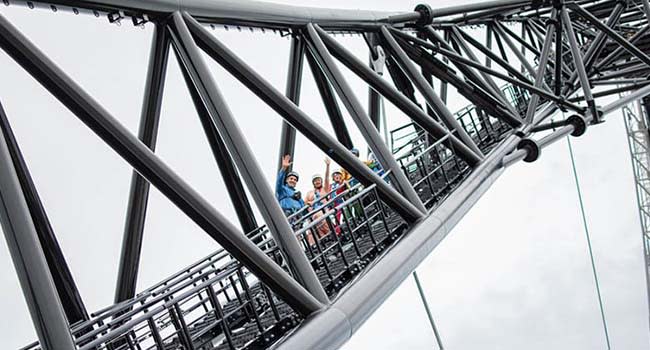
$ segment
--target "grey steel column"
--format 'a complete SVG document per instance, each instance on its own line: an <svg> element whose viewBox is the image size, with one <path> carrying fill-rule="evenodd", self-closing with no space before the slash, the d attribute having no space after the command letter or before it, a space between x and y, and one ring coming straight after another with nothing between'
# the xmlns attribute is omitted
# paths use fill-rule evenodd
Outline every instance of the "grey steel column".
<svg viewBox="0 0 650 350"><path fill-rule="evenodd" d="M294 33L291 40L290 57L287 76L286 97L297 105L299 104L304 56L304 39L299 35ZM293 159L296 136L296 130L283 119L282 123L278 166L278 171L280 170L283 156L289 154Z"/></svg>
<svg viewBox="0 0 650 350"><path fill-rule="evenodd" d="M563 60L563 48L564 50L562 31L562 24L561 17L557 17L555 24L555 68L554 73L555 79L554 94L560 97L562 93L563 75L562 67L564 63Z"/></svg>
<svg viewBox="0 0 650 350"><path fill-rule="evenodd" d="M440 118L446 120L447 124L451 126L456 131L459 138L476 153L482 156L483 154L474 141L467 132L454 117L445 104L435 92L430 84L428 84L422 75L410 60L406 54L392 36L387 28L384 25L381 29L382 35L402 69L411 80L422 95L427 103L436 113Z"/></svg>
<svg viewBox="0 0 650 350"><path fill-rule="evenodd" d="M5 138L27 205L31 215L38 238L63 307L65 313L70 324L88 319L88 314L62 251L36 188L4 111L0 103L0 129Z"/></svg>
<svg viewBox="0 0 650 350"><path fill-rule="evenodd" d="M535 76L536 73L534 68L522 53L517 48L510 38L505 32L502 25L498 22L494 21L494 29L496 33L504 40L506 44L511 50L531 76Z"/></svg>
<svg viewBox="0 0 650 350"><path fill-rule="evenodd" d="M487 50L491 52L492 48L492 31L491 27L487 26L486 27L486 46ZM492 62L491 58L490 57L486 55L485 59L485 63L486 67L491 68Z"/></svg>
<svg viewBox="0 0 650 350"><path fill-rule="evenodd" d="M183 18L179 12L174 12L170 26L173 45L179 57L179 61L187 70L192 82L196 88L207 111L235 162L268 227L276 242L286 257L288 265L297 281L323 303L328 303L328 298L304 252L300 246L290 225L270 187L267 179L256 161L253 153L238 126L201 55Z"/></svg>
<svg viewBox="0 0 650 350"><path fill-rule="evenodd" d="M0 14L0 47L48 90L112 148L167 197L200 227L300 314L305 316L320 309L323 305L294 280L280 267L231 224L203 198L176 174L159 158L62 71ZM55 349L67 349L70 347L59 347Z"/></svg>
<svg viewBox="0 0 650 350"><path fill-rule="evenodd" d="M147 207L149 188L149 183L135 171L133 171L127 209L114 301L117 303L131 298L135 295ZM138 135L139 140L153 151L155 150L164 85L167 66L169 47L169 38L164 27L156 22L151 45L148 70L145 85L145 92Z"/></svg>
<svg viewBox="0 0 650 350"><path fill-rule="evenodd" d="M75 345L69 330L69 324L60 300L43 251L36 230L18 174L13 162L6 137L0 132L0 220L9 251L42 349L47 350L74 349ZM0 22L5 18L0 16ZM0 113L4 113L0 107Z"/></svg>
<svg viewBox="0 0 650 350"><path fill-rule="evenodd" d="M388 148L382 139L378 131L374 126L350 87L339 70L317 32L312 24L307 24L307 30L310 40L309 47L324 71L346 107L350 115L356 124L385 171L393 170L390 175L393 183L404 196L415 206L422 212L426 214L426 209L413 187Z"/></svg>
<svg viewBox="0 0 650 350"><path fill-rule="evenodd" d="M418 106L407 98L369 68L341 45L333 39L324 31L318 27L315 27L324 43L330 51L330 53L380 93L384 97L392 102L395 106L401 110L423 129L439 139L443 137L448 136L454 148L463 159L472 166L481 161L481 157L473 151L466 145L429 116Z"/></svg>
<svg viewBox="0 0 650 350"><path fill-rule="evenodd" d="M592 94L590 85L583 61L583 58L577 43L571 20L565 7L562 7L561 12L562 22L565 28L565 33L568 39L573 59L577 74L580 80L581 86L588 106L591 112L592 117L594 121L598 121L599 117L596 110L596 106Z"/></svg>
<svg viewBox="0 0 650 350"><path fill-rule="evenodd" d="M452 39L456 44L459 48L459 55L460 51L464 52L469 59L475 62L480 63L479 59L475 55L473 51L469 48L463 38L460 34L458 28L453 27L446 31L449 32ZM496 83L490 76L480 70L479 72L480 75L495 94L504 104L510 110L514 117L518 115L515 110L512 106L508 101L503 92Z"/></svg>
<svg viewBox="0 0 650 350"><path fill-rule="evenodd" d="M187 67L183 63L182 59L176 51L177 58L181 66L182 73L189 91L207 139L220 172L230 199L241 227L244 233L248 233L258 228L258 224L244 188L240 175L228 150L208 111L205 106L201 95L193 82ZM262 238L258 238L253 241L257 244Z"/></svg>
<svg viewBox="0 0 650 350"><path fill-rule="evenodd" d="M377 129L380 130L381 102L381 97L378 92L371 87L368 87L368 114L371 120ZM368 35L368 43L370 46L369 60L369 64L376 73L383 76L383 72L377 70L378 67L374 67L374 62L380 58L377 49L377 35L374 33ZM389 142L386 139L385 142Z"/></svg>
<svg viewBox="0 0 650 350"><path fill-rule="evenodd" d="M554 8L551 13L550 18L547 22L546 27L546 36L544 41L538 66L538 71L535 79L534 86L538 88L542 88L544 81L547 63L548 62L551 45L555 34L554 27L557 16L558 9ZM536 110L540 96L534 93L531 97L528 105L525 119L526 123L531 123Z"/></svg>
<svg viewBox="0 0 650 350"><path fill-rule="evenodd" d="M484 80L485 75L481 72L478 74L471 69L463 65L454 64L461 71L465 77L487 92L491 94L493 98L500 100L506 110L510 112L510 119L516 120L519 124L519 114L508 101L504 94L494 82L490 81ZM453 39L452 34L450 30L445 30L445 34L444 38L440 37L431 26L428 26L423 29L423 33L431 42L438 43L445 49L452 52L457 52L460 56L460 50L457 51L449 42ZM477 63L481 63L476 58L471 51L468 50L467 52L471 60ZM457 40L453 40L458 44L462 43Z"/></svg>
<svg viewBox="0 0 650 350"><path fill-rule="evenodd" d="M183 14L198 45L202 49L259 97L307 138L336 162L347 170L364 185L375 184L382 200L399 214L408 222L414 223L423 218L423 214L413 205L351 153L343 145L332 138L329 134L275 88L252 69L190 16Z"/></svg>
<svg viewBox="0 0 650 350"><path fill-rule="evenodd" d="M306 55L309 66L315 81L325 108L327 112L335 134L338 141L345 146L348 150L353 148L353 143L337 101L331 86L314 57L312 53L307 50Z"/></svg>

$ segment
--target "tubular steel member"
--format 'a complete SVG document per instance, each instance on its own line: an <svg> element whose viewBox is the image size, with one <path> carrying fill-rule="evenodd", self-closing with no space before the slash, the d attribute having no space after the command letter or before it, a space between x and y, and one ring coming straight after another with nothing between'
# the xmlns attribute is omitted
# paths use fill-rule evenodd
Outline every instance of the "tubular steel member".
<svg viewBox="0 0 650 350"><path fill-rule="evenodd" d="M595 102L592 95L588 77L583 62L583 58L577 43L572 23L568 14L566 7L562 7L561 11L562 23L565 27L565 32L568 40L574 63L587 104L595 123L599 122L598 111L597 113Z"/></svg>
<svg viewBox="0 0 650 350"><path fill-rule="evenodd" d="M649 57L635 46L625 39L619 34L614 31L608 26L603 24L596 18L577 4L567 4L570 8L578 13L587 20L604 33L610 38L619 44L623 48L630 53L646 64L650 66L650 57Z"/></svg>
<svg viewBox="0 0 650 350"><path fill-rule="evenodd" d="M377 34L371 33L365 36L368 45L370 50L369 57L369 66L379 75L383 75L383 70L385 63L385 57L380 55L377 43L378 41ZM373 88L369 87L368 90L368 114L376 129L380 131L381 107L381 97Z"/></svg>
<svg viewBox="0 0 650 350"><path fill-rule="evenodd" d="M74 349L75 347L69 328L69 323L60 300L37 233L33 217L15 165L9 147L9 141L5 137L4 132L0 134L0 221L11 257L37 334L43 350ZM4 111L0 105L0 113L6 121ZM0 22L4 20L0 15Z"/></svg>
<svg viewBox="0 0 650 350"><path fill-rule="evenodd" d="M457 92L469 101L489 114L515 128L520 126L521 122L520 118L512 113L508 107L503 102L492 95L492 93L485 91L473 82L458 76L444 61L448 59L439 60L424 50L422 44L431 45L423 39L424 34L417 34L422 37L415 38L395 30L393 30L396 39L401 47L409 57L421 67L425 80L430 81L434 75L441 81L440 95L441 99L444 103L446 98L447 83L456 88ZM439 120L436 114L427 105L427 113L435 119ZM409 40L418 45L418 46L407 43Z"/></svg>
<svg viewBox="0 0 650 350"><path fill-rule="evenodd" d="M469 59L477 63L481 63L475 55L473 51L469 48L463 38L455 27L451 27L451 28L445 32L448 33L449 40L453 41L458 48L459 55L461 50L466 54ZM508 102L503 92L492 78L483 71L479 71L479 75L483 78L483 80L491 90L495 96L500 99L503 104L511 111L513 117L518 116L515 109ZM472 71L469 69L465 68L463 69L467 71Z"/></svg>
<svg viewBox="0 0 650 350"><path fill-rule="evenodd" d="M496 99L500 100L503 104L512 114L510 119L517 120L518 113L514 109L509 103L499 88L495 84L491 85L482 79L480 75L467 67L455 64L455 65L462 74L475 84L490 94ZM431 26L426 26L421 31L424 37L434 43L438 43L443 48L451 52L457 52L448 41L452 40L451 34L452 32L448 30L444 32L444 38L439 35ZM509 124L518 124L515 122L510 120ZM479 62L475 60L470 60L478 64Z"/></svg>
<svg viewBox="0 0 650 350"><path fill-rule="evenodd" d="M388 29L385 26L381 28L382 35L399 64L418 90L424 97L428 105L443 119L452 127L452 131L455 130L460 139L471 149L480 156L484 155L466 131L459 123L448 109L445 104L433 90L432 86L427 83L424 77L410 60L406 54L392 36Z"/></svg>
<svg viewBox="0 0 650 350"><path fill-rule="evenodd" d="M177 53L182 67L186 70L203 103L209 117L223 139L224 143L238 167L273 237L287 258L287 262L296 279L315 297L324 304L328 303L328 298L314 271L294 236L293 232L261 169L255 160L253 153L246 141L211 75L209 70L202 57L182 16L178 11L172 15L169 28L172 33L172 42Z"/></svg>
<svg viewBox="0 0 650 350"><path fill-rule="evenodd" d="M352 71L364 80L382 95L411 118L418 125L438 139L442 138L449 134L447 130L424 112L421 108L397 91L383 79L364 64L331 37L322 29L317 26L314 26L323 42L332 55L338 59ZM460 156L471 166L474 166L480 162L482 158L457 138L451 134L450 141L454 149L458 151Z"/></svg>
<svg viewBox="0 0 650 350"><path fill-rule="evenodd" d="M585 71L590 70L590 67L594 64L594 60L599 54L604 46L606 37L604 32L600 31L592 41L589 47L585 53L582 60L583 61L582 65L585 67ZM626 2L617 2L615 7L605 23L609 27L614 26L618 21L626 6ZM567 93L575 82L579 77L578 72L574 71L568 80L563 92L568 95ZM561 13L562 23L565 28L567 36L569 32L567 28L573 25L570 21L565 20L564 16L564 12L566 12L566 7L562 5ZM572 29L571 33L573 33Z"/></svg>
<svg viewBox="0 0 650 350"><path fill-rule="evenodd" d="M241 226L244 233L248 233L253 231L258 228L254 213L250 205L239 174L224 142L224 141L212 120L209 112L205 106L200 92L194 84L186 66L182 64L182 57L175 51L178 61L181 62L181 70L203 128L205 134L220 172L229 196L234 207Z"/></svg>
<svg viewBox="0 0 650 350"><path fill-rule="evenodd" d="M381 136L364 110L351 88L347 83L335 63L330 54L317 33L312 24L307 24L307 31L309 38L309 48L334 87L347 109L350 115L356 124L385 171L392 170L391 177L393 183L404 196L416 207L423 213L426 213L426 209L405 175L400 169L399 165L394 158Z"/></svg>
<svg viewBox="0 0 650 350"><path fill-rule="evenodd" d="M289 66L287 76L286 97L297 105L299 105L304 56L305 46L303 38L299 35L294 34L291 41ZM278 171L281 169L283 156L289 154L293 159L296 135L296 130L285 121L283 121L281 130L279 158L278 165ZM291 171L292 165L289 165L287 171Z"/></svg>
<svg viewBox="0 0 650 350"><path fill-rule="evenodd" d="M149 183L135 171L133 171L130 189L121 251L114 299L115 303L132 298L135 294L136 290L139 266L143 237L149 190ZM154 152L155 150L167 65L169 49L169 38L164 27L159 24L155 24L149 59L149 63L145 85L145 93L138 135L139 140Z"/></svg>
<svg viewBox="0 0 650 350"><path fill-rule="evenodd" d="M306 53L308 63L321 97L336 136L337 140L348 149L353 149L353 143L339 107L333 91L326 77L310 51L308 49Z"/></svg>
<svg viewBox="0 0 650 350"><path fill-rule="evenodd" d="M157 188L206 232L275 292L296 311L303 315L308 315L320 309L323 305L294 280L280 267L269 258L244 235L231 224L203 198L177 175L161 160L74 82L0 14L0 47L48 90L151 183Z"/></svg>
<svg viewBox="0 0 650 350"><path fill-rule="evenodd" d="M554 8L551 13L550 18L546 24L546 32L547 34L544 40L538 66L538 70L535 79L534 86L541 89L544 84L544 81L547 63L549 59L549 55L555 32L554 28L558 10ZM533 94L530 99L526 113L525 120L528 124L531 122L538 104L540 96L537 94ZM561 42L561 37L557 37L557 41Z"/></svg>
<svg viewBox="0 0 650 350"><path fill-rule="evenodd" d="M17 176L28 208L44 255L55 286L68 321L71 325L88 319L88 314L80 294L49 220L28 168L1 104L0 105L0 129L6 141L6 145L10 153Z"/></svg>
<svg viewBox="0 0 650 350"><path fill-rule="evenodd" d="M367 185L376 184L381 197L386 203L403 216L406 221L413 223L423 218L422 212L414 206L352 154L341 144L335 140L295 105L275 89L271 85L255 72L225 46L215 38L194 19L187 14L183 15L198 45L227 70L278 113L293 126L335 161L342 166L361 182Z"/></svg>

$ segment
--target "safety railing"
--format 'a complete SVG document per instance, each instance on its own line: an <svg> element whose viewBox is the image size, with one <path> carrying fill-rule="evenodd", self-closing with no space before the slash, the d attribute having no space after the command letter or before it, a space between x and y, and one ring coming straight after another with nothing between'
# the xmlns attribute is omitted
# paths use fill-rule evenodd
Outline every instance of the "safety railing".
<svg viewBox="0 0 650 350"><path fill-rule="evenodd" d="M116 350L125 349L240 349L264 347L273 342L299 322L299 316L244 267L224 250L220 249L139 294L133 299L102 309L92 314L92 319L75 325L71 330L78 348L83 350L98 349ZM278 263L283 264L277 247L269 237L267 227L261 227L248 234L251 240L257 241L259 246ZM35 350L40 348L36 342L23 349Z"/></svg>
<svg viewBox="0 0 650 350"><path fill-rule="evenodd" d="M366 188L354 187L328 201L311 216L309 220L303 221L302 227L296 231L296 236L301 243L327 294L333 297L356 276L360 273L387 248L399 239L406 227L401 218L386 207L379 199L375 185Z"/></svg>
<svg viewBox="0 0 650 350"><path fill-rule="evenodd" d="M435 142L414 156L397 158L399 163L424 204L429 209L442 201L461 181L464 177L471 169L461 158L456 155L453 149L445 146L448 136Z"/></svg>

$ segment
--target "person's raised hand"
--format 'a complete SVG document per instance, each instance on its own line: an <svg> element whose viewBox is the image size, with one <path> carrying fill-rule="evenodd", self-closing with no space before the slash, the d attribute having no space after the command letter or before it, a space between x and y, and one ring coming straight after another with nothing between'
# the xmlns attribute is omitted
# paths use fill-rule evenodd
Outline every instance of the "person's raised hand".
<svg viewBox="0 0 650 350"><path fill-rule="evenodd" d="M325 158L325 163L328 167L331 163L331 159L327 158Z"/></svg>
<svg viewBox="0 0 650 350"><path fill-rule="evenodd" d="M291 156L287 154L288 155L283 156L282 159L282 167L283 169L287 169L292 163L291 160Z"/></svg>

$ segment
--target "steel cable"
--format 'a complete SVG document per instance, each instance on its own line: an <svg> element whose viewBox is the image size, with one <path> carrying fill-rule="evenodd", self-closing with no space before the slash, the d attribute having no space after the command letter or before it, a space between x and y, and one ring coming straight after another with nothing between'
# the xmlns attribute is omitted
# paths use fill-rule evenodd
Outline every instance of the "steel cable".
<svg viewBox="0 0 650 350"><path fill-rule="evenodd" d="M574 178L575 180L579 203L585 234L587 242L591 265L594 278L601 317L608 350L611 350L611 347L609 335L602 299L599 280L596 268L588 226L584 206L583 200L577 173L574 156L570 139L567 137L568 146Z"/></svg>
<svg viewBox="0 0 650 350"><path fill-rule="evenodd" d="M441 339L433 318L425 295L419 279L417 273L414 271L412 274L419 292L422 302L431 326L433 332L438 346L440 350L444 350Z"/></svg>

